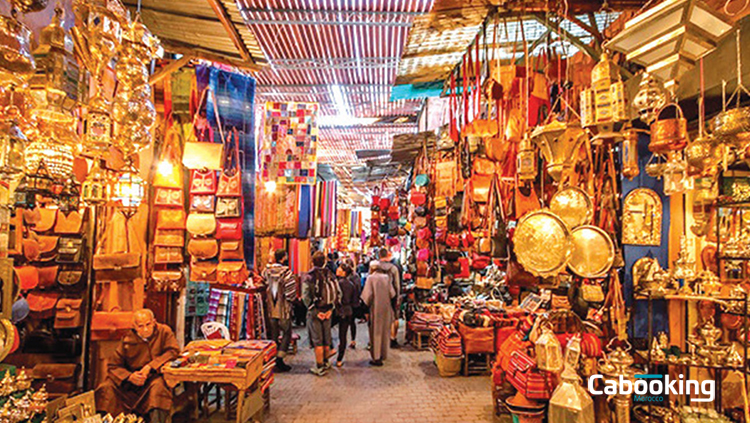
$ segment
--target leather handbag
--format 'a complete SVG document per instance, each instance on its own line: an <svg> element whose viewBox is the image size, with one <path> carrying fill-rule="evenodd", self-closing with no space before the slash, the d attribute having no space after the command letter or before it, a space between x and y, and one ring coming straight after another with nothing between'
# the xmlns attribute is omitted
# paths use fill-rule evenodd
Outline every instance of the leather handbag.
<svg viewBox="0 0 750 423"><path fill-rule="evenodd" d="M174 124L168 123L169 127L166 131L164 139L163 149L160 160L161 163L167 163L171 166L160 166L153 179L152 185L157 188L169 188L182 190L183 186L183 177L181 164L178 157L179 141L178 139L179 135L178 130Z"/></svg>
<svg viewBox="0 0 750 423"><path fill-rule="evenodd" d="M38 261L41 255L41 247L38 240L38 236L34 233L30 232L28 238L24 238L22 242L22 248L23 254L27 261L31 262Z"/></svg>
<svg viewBox="0 0 750 423"><path fill-rule="evenodd" d="M182 189L175 189L169 188L159 187L155 189L155 194L154 205L161 207L183 207L184 203L184 195Z"/></svg>
<svg viewBox="0 0 750 423"><path fill-rule="evenodd" d="M470 263L468 257L461 257L457 260L460 265L460 272L454 275L456 279L467 279L471 276Z"/></svg>
<svg viewBox="0 0 750 423"><path fill-rule="evenodd" d="M80 234L83 224L83 215L77 211L73 211L68 213L59 212L55 223L54 232L60 235L65 235Z"/></svg>
<svg viewBox="0 0 750 423"><path fill-rule="evenodd" d="M46 363L40 363L35 365L31 373L33 378L32 387L38 391L44 386L47 391L52 394L69 394L76 391L79 366L78 364Z"/></svg>
<svg viewBox="0 0 750 423"><path fill-rule="evenodd" d="M158 246L171 247L180 247L180 248L184 246L184 230L180 229L157 229L155 232L154 241L154 245Z"/></svg>
<svg viewBox="0 0 750 423"><path fill-rule="evenodd" d="M216 211L215 213L217 218L236 218L241 217L242 199L241 197L218 197L216 205Z"/></svg>
<svg viewBox="0 0 750 423"><path fill-rule="evenodd" d="M500 191L500 185L499 178L493 178L489 204L490 212L490 226L489 235L490 243L488 252L486 242L484 246L480 245L480 253L484 254L488 254L492 257L504 260L508 258L508 249L507 226L504 210L504 206Z"/></svg>
<svg viewBox="0 0 750 423"><path fill-rule="evenodd" d="M226 219L217 221L216 239L221 240L235 240L242 239L243 235L242 220L240 219Z"/></svg>
<svg viewBox="0 0 750 423"><path fill-rule="evenodd" d="M239 154L239 141L240 143L239 133L235 127L227 135L226 145L228 150L223 169L220 175L216 195L219 197L241 197L242 193L241 168ZM230 140L234 137L234 141Z"/></svg>
<svg viewBox="0 0 750 423"><path fill-rule="evenodd" d="M193 170L191 173L190 195L214 195L217 190L217 183L216 172L213 170Z"/></svg>
<svg viewBox="0 0 750 423"><path fill-rule="evenodd" d="M50 291L32 291L26 297L32 317L33 316L38 319L44 319L52 317L54 313L56 304L60 296L60 292Z"/></svg>
<svg viewBox="0 0 750 423"><path fill-rule="evenodd" d="M38 269L34 266L24 266L20 267L14 267L14 271L16 279L16 283L20 290L25 291L29 290L34 289L38 286L39 282L39 274Z"/></svg>
<svg viewBox="0 0 750 423"><path fill-rule="evenodd" d="M42 220L40 209L38 206L33 208L25 208L22 210L23 222L26 226L34 227Z"/></svg>
<svg viewBox="0 0 750 423"><path fill-rule="evenodd" d="M471 266L472 270L482 270L488 267L491 263L491 259L487 256L474 253L471 260Z"/></svg>
<svg viewBox="0 0 750 423"><path fill-rule="evenodd" d="M445 244L449 247L454 249L459 247L461 243L461 239L459 234L452 233L447 235Z"/></svg>
<svg viewBox="0 0 750 423"><path fill-rule="evenodd" d="M536 285L538 278L524 269L522 265L515 260L509 260L506 273L506 280L509 285L518 286L525 286L527 287Z"/></svg>
<svg viewBox="0 0 750 423"><path fill-rule="evenodd" d="M472 200L476 203L487 203L489 199L490 186L494 175L488 175L474 174L471 179L471 196Z"/></svg>
<svg viewBox="0 0 750 423"><path fill-rule="evenodd" d="M59 239L59 237L55 236L38 236L39 250L40 252L38 260L43 262L52 261L57 257L57 250Z"/></svg>
<svg viewBox="0 0 750 423"><path fill-rule="evenodd" d="M83 301L82 299L69 299L61 299L57 302L56 307L54 326L55 329L69 329L82 327L83 324L81 308Z"/></svg>
<svg viewBox="0 0 750 423"><path fill-rule="evenodd" d="M34 231L38 233L42 233L47 232L53 229L55 225L57 218L58 213L58 209L39 208L40 219L34 226Z"/></svg>
<svg viewBox="0 0 750 423"><path fill-rule="evenodd" d="M131 229L126 218L120 212L116 212L108 223L93 259L93 266L95 273L95 278L97 282L131 281L141 277L141 256L140 252L130 252L130 233ZM125 234L125 238L120 240L111 238L116 238L117 234ZM113 245L105 248L109 241ZM122 228L115 228L116 225L122 225ZM122 247L125 251L117 251ZM118 243L121 247L115 247ZM113 247L113 251L108 250Z"/></svg>
<svg viewBox="0 0 750 423"><path fill-rule="evenodd" d="M167 247L155 246L154 258L154 262L158 264L183 263L183 257L182 248L178 247Z"/></svg>
<svg viewBox="0 0 750 423"><path fill-rule="evenodd" d="M463 342L463 346L465 354L495 354L495 330L494 326L486 327L470 327L459 321L458 327L458 331L461 335Z"/></svg>
<svg viewBox="0 0 750 423"><path fill-rule="evenodd" d="M219 257L221 261L232 260L244 260L244 251L243 244L242 240L230 241L231 240L226 240L221 242Z"/></svg>
<svg viewBox="0 0 750 423"><path fill-rule="evenodd" d="M218 242L214 239L191 239L188 244L188 253L194 258L200 260L206 260L214 258L218 253L219 249Z"/></svg>
<svg viewBox="0 0 750 423"><path fill-rule="evenodd" d="M38 288L45 289L55 286L57 279L58 271L60 266L49 266L47 267L42 267L38 268Z"/></svg>
<svg viewBox="0 0 750 423"><path fill-rule="evenodd" d="M60 237L58 242L56 263L65 264L76 264L81 262L84 247L82 238Z"/></svg>
<svg viewBox="0 0 750 423"><path fill-rule="evenodd" d="M222 160L224 156L224 136L215 96L212 90L207 86L203 91L195 114L193 120L193 130L185 144L182 160L183 165L189 169L208 169L219 170L222 166ZM219 131L220 143L213 142L213 131L207 119L200 112L206 102L208 92L212 97L212 102L216 125Z"/></svg>
<svg viewBox="0 0 750 423"><path fill-rule="evenodd" d="M244 261L226 261L224 262L220 262L217 267L217 282L231 285L244 283L250 274Z"/></svg>
<svg viewBox="0 0 750 423"><path fill-rule="evenodd" d="M488 159L479 157L474 160L473 166L473 170L475 174L484 175L494 175L496 171L496 167L494 162Z"/></svg>
<svg viewBox="0 0 750 423"><path fill-rule="evenodd" d="M163 209L158 211L156 229L185 229L185 214L184 210L180 209Z"/></svg>
<svg viewBox="0 0 750 423"><path fill-rule="evenodd" d="M196 282L216 282L217 274L217 264L213 262L207 261L192 261L190 268L190 280Z"/></svg>
<svg viewBox="0 0 750 423"><path fill-rule="evenodd" d="M190 211L194 211L204 213L215 213L215 196L210 194L206 195L191 195L190 207Z"/></svg>
<svg viewBox="0 0 750 423"><path fill-rule="evenodd" d="M60 270L57 275L57 281L61 286L68 287L77 285L81 282L85 273L83 270Z"/></svg>
<svg viewBox="0 0 750 423"><path fill-rule="evenodd" d="M188 216L186 224L187 231L193 236L207 236L216 232L217 222L214 214L191 212Z"/></svg>
<svg viewBox="0 0 750 423"><path fill-rule="evenodd" d="M160 291L177 292L182 290L185 285L185 280L182 271L178 270L162 270L158 271L153 271L151 275L152 289L156 291Z"/></svg>

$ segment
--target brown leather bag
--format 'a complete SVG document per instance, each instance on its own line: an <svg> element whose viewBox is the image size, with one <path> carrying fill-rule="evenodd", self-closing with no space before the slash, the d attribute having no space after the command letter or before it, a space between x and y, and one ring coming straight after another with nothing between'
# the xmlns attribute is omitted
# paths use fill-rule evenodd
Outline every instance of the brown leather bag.
<svg viewBox="0 0 750 423"><path fill-rule="evenodd" d="M63 287L68 286L72 286L76 285L81 282L84 274L83 270L62 270L58 272L57 279L58 283Z"/></svg>
<svg viewBox="0 0 750 423"><path fill-rule="evenodd" d="M30 311L35 318L40 319L44 319L52 317L54 313L56 304L60 296L60 292L50 291L32 291L27 295L26 299L29 305Z"/></svg>
<svg viewBox="0 0 750 423"><path fill-rule="evenodd" d="M60 212L57 217L54 229L55 234L79 234L81 231L83 223L83 216L79 211L74 211L67 214Z"/></svg>
<svg viewBox="0 0 750 423"><path fill-rule="evenodd" d="M162 291L179 292L185 285L184 274L179 270L164 270L162 271L152 271L152 289L156 291Z"/></svg>
<svg viewBox="0 0 750 423"><path fill-rule="evenodd" d="M527 287L536 285L539 279L524 269L522 265L515 260L509 260L506 273L507 282L509 285L520 286L525 286Z"/></svg>
<svg viewBox="0 0 750 423"><path fill-rule="evenodd" d="M213 234L216 230L217 222L214 214L191 212L188 216L186 226L188 232L193 236L207 236Z"/></svg>
<svg viewBox="0 0 750 423"><path fill-rule="evenodd" d="M197 260L206 260L214 258L218 253L219 249L218 242L214 239L191 239L188 244L188 253Z"/></svg>
<svg viewBox="0 0 750 423"><path fill-rule="evenodd" d="M243 244L241 240L237 240L233 241L226 240L221 242L220 251L220 261L233 260L244 260L244 253Z"/></svg>
<svg viewBox="0 0 750 423"><path fill-rule="evenodd" d="M39 279L38 286L39 288L44 289L52 287L56 284L59 266L51 266L47 267L42 267L38 268Z"/></svg>
<svg viewBox="0 0 750 423"><path fill-rule="evenodd" d="M173 230L171 229L157 229L155 233L154 240L154 245L158 246L171 247L178 247L182 248L184 245L184 230L180 229Z"/></svg>
<svg viewBox="0 0 750 423"><path fill-rule="evenodd" d="M27 261L31 262L38 261L41 255L41 247L38 240L38 236L31 231L28 238L23 239L22 246L23 254Z"/></svg>
<svg viewBox="0 0 750 423"><path fill-rule="evenodd" d="M156 229L185 229L185 214L184 210L180 209L163 209L158 212Z"/></svg>
<svg viewBox="0 0 750 423"><path fill-rule="evenodd" d="M32 386L35 390L39 390L44 386L47 391L54 396L59 396L55 394L64 394L68 395L76 391L77 387L77 380L79 365L75 364L49 363L40 363L35 365L32 371L32 375L33 379Z"/></svg>
<svg viewBox="0 0 750 423"><path fill-rule="evenodd" d="M82 312L81 308L83 300L81 299L61 299L57 302L54 326L55 329L66 329L82 327L83 323Z"/></svg>
<svg viewBox="0 0 750 423"><path fill-rule="evenodd" d="M39 236L38 240L39 244L40 252L39 261L51 261L55 259L57 255L57 249L59 237L55 236Z"/></svg>
<svg viewBox="0 0 750 423"><path fill-rule="evenodd" d="M53 229L55 225L58 213L58 209L54 209L40 208L39 210L41 218L34 227L35 232L40 233L47 232Z"/></svg>
<svg viewBox="0 0 750 423"><path fill-rule="evenodd" d="M493 177L493 175L484 175L476 174L472 176L471 180L472 192L471 190L472 200L476 203L487 203L489 199L490 188Z"/></svg>
<svg viewBox="0 0 750 423"><path fill-rule="evenodd" d="M197 282L216 282L217 274L217 264L209 261L195 261L191 262L190 275L190 280Z"/></svg>
<svg viewBox="0 0 750 423"><path fill-rule="evenodd" d="M488 159L480 157L476 157L474 161L473 166L474 173L480 175L494 175L496 171L496 167L494 162Z"/></svg>
<svg viewBox="0 0 750 423"><path fill-rule="evenodd" d="M184 194L182 189L166 188L160 187L155 189L154 202L154 206L167 207L184 207Z"/></svg>
<svg viewBox="0 0 750 423"><path fill-rule="evenodd" d="M245 282L249 276L249 272L244 261L226 261L224 262L220 262L217 268L217 282L230 285L237 284L241 284Z"/></svg>
<svg viewBox="0 0 750 423"><path fill-rule="evenodd" d="M154 254L154 263L158 264L183 263L184 260L182 248L178 247L166 247L156 246Z"/></svg>
<svg viewBox="0 0 750 423"><path fill-rule="evenodd" d="M494 326L486 327L470 327L459 322L458 331L461 335L463 343L464 351L467 354L495 354L495 340L494 336L495 330Z"/></svg>
<svg viewBox="0 0 750 423"><path fill-rule="evenodd" d="M39 273L37 268L33 266L23 266L21 267L14 267L14 272L17 280L17 284L19 288L23 291L34 289L38 286L39 282Z"/></svg>
<svg viewBox="0 0 750 423"><path fill-rule="evenodd" d="M96 282L125 281L130 281L141 278L141 256L140 252L134 252L130 251L130 228L127 219L117 211L108 223L104 233L97 248L97 251L93 258L93 266L95 273ZM108 248L121 248L124 247L125 251L107 251ZM114 244L121 245L123 247L106 247L110 242ZM110 239L117 238L117 234L124 234L126 239ZM115 225L123 225L124 227L116 229Z"/></svg>

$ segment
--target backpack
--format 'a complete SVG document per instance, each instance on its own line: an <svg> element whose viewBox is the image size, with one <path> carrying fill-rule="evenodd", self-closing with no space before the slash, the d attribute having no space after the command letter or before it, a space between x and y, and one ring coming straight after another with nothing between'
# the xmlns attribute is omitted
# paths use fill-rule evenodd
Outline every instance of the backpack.
<svg viewBox="0 0 750 423"><path fill-rule="evenodd" d="M312 271L312 280L314 292L313 302L316 308L325 309L333 306L337 297L338 282L329 269L316 269Z"/></svg>

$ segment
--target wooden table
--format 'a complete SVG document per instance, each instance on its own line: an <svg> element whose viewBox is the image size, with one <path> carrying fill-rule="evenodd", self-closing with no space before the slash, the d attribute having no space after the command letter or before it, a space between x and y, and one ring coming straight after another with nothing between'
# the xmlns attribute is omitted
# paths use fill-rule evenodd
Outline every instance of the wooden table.
<svg viewBox="0 0 750 423"><path fill-rule="evenodd" d="M169 387L173 388L180 383L207 383L232 385L238 390L237 403L236 423L246 423L257 411L257 401L246 400L247 393L259 378L263 369L263 356L259 353L252 357L242 357L242 360L249 359L245 368L229 368L207 366L201 367L188 367L174 368L166 366L162 369L165 381ZM260 387L255 388L259 391Z"/></svg>

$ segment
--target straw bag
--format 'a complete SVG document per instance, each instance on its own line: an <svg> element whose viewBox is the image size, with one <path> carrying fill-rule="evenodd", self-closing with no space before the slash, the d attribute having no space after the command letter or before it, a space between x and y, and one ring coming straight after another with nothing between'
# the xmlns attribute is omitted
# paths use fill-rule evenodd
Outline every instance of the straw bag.
<svg viewBox="0 0 750 423"><path fill-rule="evenodd" d="M222 159L224 156L224 136L215 96L212 90L207 86L202 93L196 113L193 120L193 129L185 145L182 160L183 165L189 169L207 169L220 170L222 167ZM208 121L205 117L202 117L200 112L207 98L207 93L211 94L214 115L219 132L221 143L217 143L213 142L212 130Z"/></svg>

